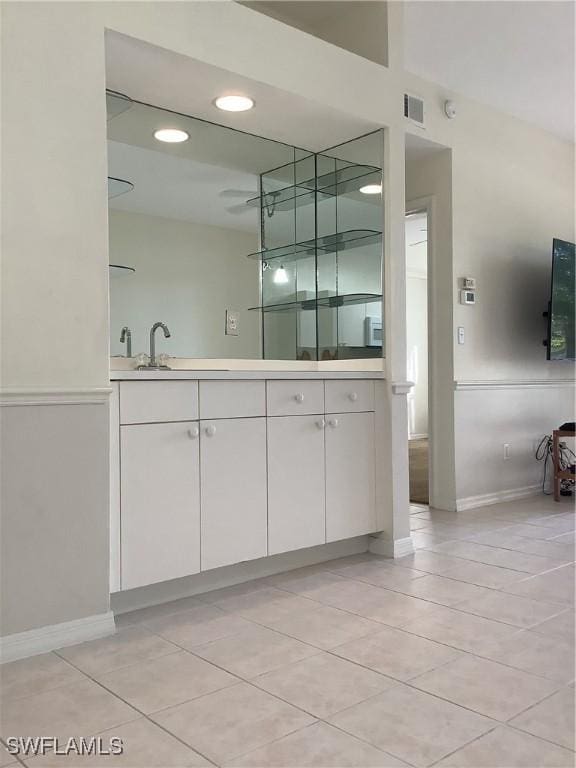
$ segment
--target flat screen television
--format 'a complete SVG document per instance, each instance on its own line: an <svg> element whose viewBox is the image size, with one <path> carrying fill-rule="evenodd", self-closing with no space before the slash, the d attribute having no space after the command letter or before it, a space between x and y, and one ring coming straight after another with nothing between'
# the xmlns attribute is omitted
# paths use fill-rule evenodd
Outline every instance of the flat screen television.
<svg viewBox="0 0 576 768"><path fill-rule="evenodd" d="M548 311L548 325L547 356L548 360L576 360L575 337L575 326L576 322L575 307L575 244L554 238L553 245L551 296Z"/></svg>

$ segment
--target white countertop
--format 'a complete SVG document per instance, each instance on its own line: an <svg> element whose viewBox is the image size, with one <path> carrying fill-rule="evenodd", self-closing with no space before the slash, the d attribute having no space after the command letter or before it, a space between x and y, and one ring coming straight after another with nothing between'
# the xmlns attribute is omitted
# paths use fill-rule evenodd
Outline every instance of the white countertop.
<svg viewBox="0 0 576 768"><path fill-rule="evenodd" d="M304 371L272 370L227 370L216 369L212 370L176 370L156 371L110 370L110 381L165 380L232 380L297 379L301 380L316 379L385 379L383 371Z"/></svg>
<svg viewBox="0 0 576 768"><path fill-rule="evenodd" d="M375 358L367 360L318 361L306 361L274 360L169 358L170 369L158 371L135 370L136 361L132 358L112 357L111 361L110 380L159 380L182 379L322 379L385 379L383 358Z"/></svg>

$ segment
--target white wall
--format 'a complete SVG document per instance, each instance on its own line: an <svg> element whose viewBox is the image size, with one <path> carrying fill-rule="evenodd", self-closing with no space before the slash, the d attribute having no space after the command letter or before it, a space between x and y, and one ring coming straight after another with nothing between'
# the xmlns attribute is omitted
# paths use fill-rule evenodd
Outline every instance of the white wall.
<svg viewBox="0 0 576 768"><path fill-rule="evenodd" d="M294 0L286 2L279 0L271 2L257 0L253 2L243 2L243 4L293 26L303 31L381 64L387 65L387 2L383 0L335 0L318 0L304 4Z"/></svg>
<svg viewBox="0 0 576 768"><path fill-rule="evenodd" d="M410 437L422 437L428 435L428 334L427 315L428 309L427 292L428 288L426 277L420 276L416 277L408 274L407 279L407 337L408 377L415 385L408 398L409 424Z"/></svg>
<svg viewBox="0 0 576 768"><path fill-rule="evenodd" d="M406 377L404 213L404 122L401 112L403 90L422 94L426 100L426 136L452 149L452 158L412 173L412 192L437 195L437 256L441 268L433 280L449 275L448 283L430 287L438 325L445 339L453 337L452 313L467 326L469 345L455 351L451 343L437 355L435 380L444 398L438 457L443 463L442 483L430 492L444 505L455 499L452 354L456 354L457 378L512 376L527 378L559 378L573 375L564 367L551 367L542 359L540 315L546 292L551 237L573 240L573 147L542 131L458 96L458 117L450 122L443 114L443 100L455 95L401 71L402 3L388 6L388 69L231 2L94 3L2 3L3 159L2 373L5 387L19 392L89 390L108 384L108 280L104 29L110 29L288 91L303 98L389 127L385 171L386 241L386 305L387 373L393 382ZM29 547L31 569L28 581L18 584L16 565L8 583L19 585L19 602L1 627L4 633L14 632L31 620L40 625L84 617L108 604L107 543L108 498L106 461L88 461L78 453L69 452L67 471L81 486L93 489L84 527L71 526L83 505L81 500L63 508L68 489L56 478L47 477L42 497L61 531L71 530L67 545L47 551L43 541L13 523L29 519L34 506L27 494L27 477L12 487L10 506L3 506L3 530L13 531L3 545L15 552ZM381 465L386 507L394 511L394 529L409 531L405 396L392 394L384 425L387 441ZM454 279L465 272L479 279L479 303L471 314L455 305ZM49 424L35 420L40 459L56 453ZM462 493L473 494L478 470L472 466L460 480ZM458 412L457 442L467 439L482 448ZM100 428L87 422L75 439L89 440ZM90 583L90 596L77 590L80 575ZM545 399L538 406L552 415L553 392ZM15 432L27 416L15 409ZM66 580L55 578L53 569L65 567ZM103 441L99 456L106 459ZM42 579L41 596L35 586ZM518 428L525 416L515 418Z"/></svg>
<svg viewBox="0 0 576 768"><path fill-rule="evenodd" d="M85 426L71 435L71 445L93 439L99 460L88 460L81 451L66 451L66 472L79 488L90 489L91 503L86 507L80 495L71 497L59 474L35 475L45 514L68 546L47 547L43 539L34 535L33 514L35 508L26 474L15 474L7 502L2 505L3 557L5 584L16 591L1 621L2 635L104 612L109 604L108 564L108 447L101 437L109 425L106 406L85 419L83 408L109 381L107 186L104 33L110 29L295 94L304 102L312 101L386 124L394 124L400 85L394 86L386 69L230 2L144 3L10 2L2 3L2 182L3 194L2 291L2 395L30 405L12 410L12 435L28 428L28 408L62 417L62 397ZM35 468L60 455L58 442L48 420L37 418ZM30 571L22 581L18 564L5 553L27 549ZM392 493L396 479L386 464L382 469ZM389 96L378 105L366 95L379 91Z"/></svg>
<svg viewBox="0 0 576 768"><path fill-rule="evenodd" d="M456 471L458 498L457 503L458 509L492 501L511 492L539 492L542 485L544 464L535 460L535 450L542 437L564 422L574 418L574 387L516 385L499 389L493 387L462 389L455 392L456 432ZM509 459L504 459L504 443L509 445ZM549 463L547 475L550 479L551 467Z"/></svg>
<svg viewBox="0 0 576 768"><path fill-rule="evenodd" d="M569 419L574 390L566 389L563 382L574 379L574 364L548 362L542 342L547 332L543 314L549 297L552 241L555 236L574 242L574 146L537 128L474 103L460 100L462 107L452 125L442 126L438 133L451 142L450 196L442 192L446 185L441 152L410 160L407 171L407 200L429 195L434 200L436 221L433 230L433 269L443 273L432 278L438 289L433 315L453 314L453 321L443 320L452 340L444 350L445 362L431 372L433 389L442 376L443 416L436 422L439 428L454 418L454 437L437 446L440 457L454 446L453 490L436 498L437 505L453 509L465 499L538 486L542 467L533 459L533 443L558 423ZM477 303L473 306L459 305L459 278L466 276L477 278ZM530 405L523 392L525 386L539 384L538 409L534 411L534 390L530 390ZM503 462L502 443L509 443L515 459ZM482 398L465 389L472 381L481 384ZM457 344L457 326L465 328L465 345ZM448 404L449 375L453 380L452 406ZM442 343L442 337L436 337L435 345Z"/></svg>
<svg viewBox="0 0 576 768"><path fill-rule="evenodd" d="M133 355L149 351L149 333L151 325L158 320L165 322L172 333L168 340L158 333L157 352L181 357L222 358L260 358L260 313L247 311L259 303L259 263L245 257L259 248L257 235L240 231L123 211L111 210L109 219L110 237L110 263L133 266L137 271L133 274L110 278L111 354L124 356L127 347L119 342L120 332L124 325L131 327ZM224 334L226 309L240 311L240 335L228 336Z"/></svg>
<svg viewBox="0 0 576 768"><path fill-rule="evenodd" d="M428 282L429 376L429 408L428 419L430 475L430 501L432 506L444 509L456 509L456 495L454 425L453 321L452 172L452 151L442 149L427 156L408 154L406 160L406 201L410 209L428 207Z"/></svg>

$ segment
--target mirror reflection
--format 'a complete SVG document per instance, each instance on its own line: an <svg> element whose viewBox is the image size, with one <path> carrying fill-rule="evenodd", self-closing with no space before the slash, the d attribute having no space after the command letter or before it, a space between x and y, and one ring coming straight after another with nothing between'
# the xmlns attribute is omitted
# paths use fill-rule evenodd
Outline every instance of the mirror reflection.
<svg viewBox="0 0 576 768"><path fill-rule="evenodd" d="M112 356L148 355L150 326L161 320L171 333L158 335L158 352L172 357L325 360L382 356L382 133L378 131L319 154L143 104L108 91L108 130L111 350Z"/></svg>

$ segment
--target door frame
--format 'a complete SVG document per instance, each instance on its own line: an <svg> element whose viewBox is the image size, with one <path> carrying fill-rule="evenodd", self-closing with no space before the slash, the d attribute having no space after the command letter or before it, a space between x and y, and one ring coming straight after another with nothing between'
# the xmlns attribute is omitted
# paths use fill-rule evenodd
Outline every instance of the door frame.
<svg viewBox="0 0 576 768"><path fill-rule="evenodd" d="M427 278L426 282L427 294L427 349L428 385L427 389L428 407L428 472L429 506L434 506L435 492L439 481L437 469L438 465L436 458L437 452L440 448L436 443L435 436L437 432L435 426L438 415L435 405L436 401L436 386L435 365L437 357L435 351L442 342L435 331L434 327L436 284L434 251L435 253L435 203L434 196L427 196L406 201L405 217L411 214L420 213L426 213L427 219Z"/></svg>

